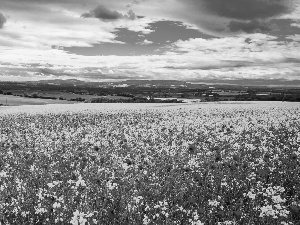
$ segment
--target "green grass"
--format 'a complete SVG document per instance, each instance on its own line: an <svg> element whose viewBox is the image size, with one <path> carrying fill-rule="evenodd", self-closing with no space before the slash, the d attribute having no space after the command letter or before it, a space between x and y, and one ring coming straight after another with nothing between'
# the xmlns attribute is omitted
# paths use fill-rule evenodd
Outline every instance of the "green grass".
<svg viewBox="0 0 300 225"><path fill-rule="evenodd" d="M11 106L26 105L35 105L54 104L69 104L71 103L67 101L55 100L48 99L30 98L21 97L17 96L9 95L0 95L0 104ZM70 102L72 103L74 103L75 102Z"/></svg>

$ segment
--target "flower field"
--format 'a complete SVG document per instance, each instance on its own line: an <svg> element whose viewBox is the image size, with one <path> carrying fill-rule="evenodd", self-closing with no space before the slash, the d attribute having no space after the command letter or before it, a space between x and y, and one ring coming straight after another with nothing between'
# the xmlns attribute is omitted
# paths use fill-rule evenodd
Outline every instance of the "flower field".
<svg viewBox="0 0 300 225"><path fill-rule="evenodd" d="M195 225L208 224L296 224L300 224L300 104L294 103L254 103L252 104L183 104L179 105L137 104L133 106L124 105L88 104L67 105L65 109L47 106L15 108L4 108L0 110L0 224L118 224L122 225L187 224Z"/></svg>

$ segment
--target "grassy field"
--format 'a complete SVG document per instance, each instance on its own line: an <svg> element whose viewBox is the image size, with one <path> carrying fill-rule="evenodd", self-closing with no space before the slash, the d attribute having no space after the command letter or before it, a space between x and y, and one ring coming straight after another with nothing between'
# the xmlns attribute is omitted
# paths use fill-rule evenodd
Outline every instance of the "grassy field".
<svg viewBox="0 0 300 225"><path fill-rule="evenodd" d="M90 104L1 107L0 112L0 223L7 224L142 224L190 224L194 225L209 224L300 224L300 103L258 102L236 103L218 104L209 103L197 104Z"/></svg>
<svg viewBox="0 0 300 225"><path fill-rule="evenodd" d="M0 104L5 105L13 106L26 105L36 105L55 104L74 104L74 102L70 102L63 100L42 99L34 98L28 98L10 95L1 95L0 93Z"/></svg>
<svg viewBox="0 0 300 225"><path fill-rule="evenodd" d="M79 94L68 92L64 92L48 91L40 92L42 91L37 92L33 91L30 92L26 92L27 95L33 95L31 94L36 93L39 95L37 96L48 97L54 97L58 99L60 97L62 97L67 100L71 99L82 98L89 100L96 97L101 97L97 95ZM101 96L103 97L110 98L114 99L115 98L122 99L126 99L129 97L117 96ZM16 95L21 95L23 96L25 92L23 91L11 91Z"/></svg>

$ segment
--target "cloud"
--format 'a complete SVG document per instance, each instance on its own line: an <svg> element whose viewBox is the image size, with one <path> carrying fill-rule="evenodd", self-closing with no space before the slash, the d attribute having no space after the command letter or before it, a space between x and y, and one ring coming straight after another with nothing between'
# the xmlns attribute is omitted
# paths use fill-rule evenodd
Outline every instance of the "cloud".
<svg viewBox="0 0 300 225"><path fill-rule="evenodd" d="M5 16L0 12L0 29L3 28L3 27L7 20Z"/></svg>
<svg viewBox="0 0 300 225"><path fill-rule="evenodd" d="M96 80L107 79L120 79L126 77L126 79L167 79L190 80L233 79L274 79L299 80L300 67L299 66L299 58L300 47L299 43L295 42L278 41L277 37L263 34L247 34L228 37L207 39L197 38L184 41L178 41L173 44L174 50L161 55L117 56L113 55L101 56L88 56L71 54L59 49L48 49L26 48L17 49L13 47L0 48L0 80L6 76L14 75L15 81L20 78L16 76L20 74L23 77L34 78L38 79L41 77L49 79L54 76L61 78L65 77ZM48 68L51 70L40 70L44 68ZM10 65L2 66L1 65L10 63ZM33 63L38 66L33 68ZM54 66L50 68L49 63ZM114 74L108 72L112 70ZM15 71L24 71L21 73Z"/></svg>
<svg viewBox="0 0 300 225"><path fill-rule="evenodd" d="M209 12L214 13L222 17L230 18L247 20L258 19L265 19L284 14L289 13L293 10L293 0L231 0L227 1L221 0L192 0L200 6L204 6Z"/></svg>
<svg viewBox="0 0 300 225"><path fill-rule="evenodd" d="M249 22L247 22L231 21L228 26L231 32L237 32L241 31L247 33L264 32L268 32L272 30L272 25L271 27L268 23L259 21L260 20L253 20Z"/></svg>
<svg viewBox="0 0 300 225"><path fill-rule="evenodd" d="M143 45L147 45L155 43L146 39L142 42L140 43Z"/></svg>
<svg viewBox="0 0 300 225"><path fill-rule="evenodd" d="M89 12L85 13L84 12L81 16L84 18L97 18L101 20L108 21L122 19L136 20L136 16L135 13L131 10L126 13L128 14L123 14L115 10L111 10L108 8L102 5L99 5L94 9Z"/></svg>
<svg viewBox="0 0 300 225"><path fill-rule="evenodd" d="M168 1L170 5L173 2L174 7L170 9L166 9L168 15L171 14L177 14L180 19L185 22L197 25L199 29L207 34L218 36L220 37L230 35L235 32L240 31L248 33L258 31L264 32L264 30L273 29L273 27L267 25L271 19L278 18L292 14L297 9L296 4L296 0L188 0L184 1L178 0L164 0L164 2ZM149 4L145 2L144 5ZM238 30L233 32L232 30ZM170 10L172 10L170 14Z"/></svg>

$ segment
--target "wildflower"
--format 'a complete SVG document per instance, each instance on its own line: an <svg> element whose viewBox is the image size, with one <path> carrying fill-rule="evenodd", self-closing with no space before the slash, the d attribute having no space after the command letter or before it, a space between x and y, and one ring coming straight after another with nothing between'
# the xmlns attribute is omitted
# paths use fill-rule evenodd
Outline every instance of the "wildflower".
<svg viewBox="0 0 300 225"><path fill-rule="evenodd" d="M285 199L282 199L280 195L276 195L271 197L273 202L277 204L282 203L286 202L285 201Z"/></svg>
<svg viewBox="0 0 300 225"><path fill-rule="evenodd" d="M209 200L208 202L209 206L217 207L217 206L221 203L215 200Z"/></svg>
<svg viewBox="0 0 300 225"><path fill-rule="evenodd" d="M190 225L203 225L205 224L200 221L201 220L194 221L190 219L190 221L189 219Z"/></svg>
<svg viewBox="0 0 300 225"><path fill-rule="evenodd" d="M76 183L76 187L82 186L85 187L86 185L84 180L83 180L81 175L79 175L78 180Z"/></svg>
<svg viewBox="0 0 300 225"><path fill-rule="evenodd" d="M0 171L0 178L7 178L8 176L6 172L2 171L1 173Z"/></svg>
<svg viewBox="0 0 300 225"><path fill-rule="evenodd" d="M25 217L31 212L27 211L23 211L22 213L21 211L21 215L24 217Z"/></svg>
<svg viewBox="0 0 300 225"><path fill-rule="evenodd" d="M42 214L47 212L47 210L45 208L41 207L41 204L39 202L38 206L34 207L35 209L35 213L38 214Z"/></svg>
<svg viewBox="0 0 300 225"><path fill-rule="evenodd" d="M143 225L147 225L150 224L151 221L147 215L144 215L143 220Z"/></svg>
<svg viewBox="0 0 300 225"><path fill-rule="evenodd" d="M84 217L85 217L85 214L84 213L80 213L77 209L73 214L73 216L70 222L73 225L85 225L87 221Z"/></svg>
<svg viewBox="0 0 300 225"><path fill-rule="evenodd" d="M137 205L138 204L143 200L143 197L141 196L137 196L139 197L134 197L133 199Z"/></svg>
<svg viewBox="0 0 300 225"><path fill-rule="evenodd" d="M247 195L250 199L254 200L256 196L257 195L252 192L250 190L247 194Z"/></svg>
<svg viewBox="0 0 300 225"><path fill-rule="evenodd" d="M48 183L47 186L50 188L56 187L55 186L60 184L61 183L63 182L59 181L53 181L52 183Z"/></svg>
<svg viewBox="0 0 300 225"><path fill-rule="evenodd" d="M55 202L53 205L53 207L54 209L62 207L61 206L61 204L59 202Z"/></svg>
<svg viewBox="0 0 300 225"><path fill-rule="evenodd" d="M118 184L116 183L111 182L113 181L109 181L106 183L106 187L110 190L112 190L118 187Z"/></svg>

